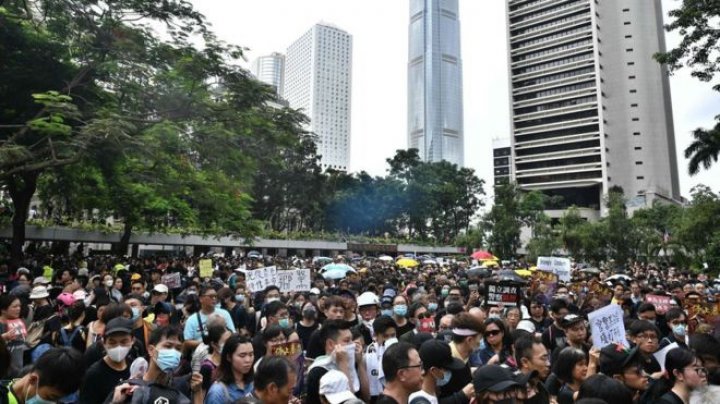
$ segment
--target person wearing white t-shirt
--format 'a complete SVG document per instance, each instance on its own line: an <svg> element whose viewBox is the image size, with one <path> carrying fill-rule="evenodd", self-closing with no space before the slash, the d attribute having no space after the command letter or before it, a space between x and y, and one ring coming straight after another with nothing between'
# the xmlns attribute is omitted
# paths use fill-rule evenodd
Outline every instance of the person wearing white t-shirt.
<svg viewBox="0 0 720 404"><path fill-rule="evenodd" d="M420 346L419 353L422 363L424 372L422 389L410 395L408 402L410 404L438 404L437 392L438 388L448 383L452 376L452 370L462 370L466 365L460 360L452 356L452 352L449 344L443 341L435 339L431 339L426 341Z"/></svg>

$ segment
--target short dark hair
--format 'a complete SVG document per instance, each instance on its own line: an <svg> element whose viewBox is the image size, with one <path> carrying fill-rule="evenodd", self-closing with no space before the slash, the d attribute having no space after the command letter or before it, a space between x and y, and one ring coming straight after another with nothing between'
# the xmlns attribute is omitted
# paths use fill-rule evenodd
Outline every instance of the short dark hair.
<svg viewBox="0 0 720 404"><path fill-rule="evenodd" d="M210 343L218 343L227 330L226 325L214 324L207 327L208 341L209 353L214 353L214 349Z"/></svg>
<svg viewBox="0 0 720 404"><path fill-rule="evenodd" d="M254 386L256 390L265 390L270 384L274 384L278 387L281 388L287 385L289 381L289 376L291 372L296 374L296 370L292 363L285 357L281 356L265 356L260 362L257 367L254 377Z"/></svg>
<svg viewBox="0 0 720 404"><path fill-rule="evenodd" d="M265 306L265 310L266 316L270 316L275 317L280 310L285 309L287 308L285 304L283 302L279 301L274 301L270 303L269 303Z"/></svg>
<svg viewBox="0 0 720 404"><path fill-rule="evenodd" d="M388 329L393 328L397 329L397 324L392 317L383 315L376 318L373 322L373 330L375 334L384 334Z"/></svg>
<svg viewBox="0 0 720 404"><path fill-rule="evenodd" d="M422 308L426 308L426 306L420 302L415 302L417 303L412 303L409 307L408 312L408 316L410 317L414 317L416 312L420 309Z"/></svg>
<svg viewBox="0 0 720 404"><path fill-rule="evenodd" d="M569 310L568 305L566 301L562 299L555 299L551 301L550 306L550 311L554 313L558 313L560 310L564 309Z"/></svg>
<svg viewBox="0 0 720 404"><path fill-rule="evenodd" d="M588 355L583 350L571 347L567 347L561 350L557 358L553 364L552 372L562 381L565 383L572 383L572 372L577 363L581 362L583 360L588 360Z"/></svg>
<svg viewBox="0 0 720 404"><path fill-rule="evenodd" d="M172 326L165 326L163 327L159 327L151 332L148 340L148 344L155 346L163 339L169 339L173 337L177 337L182 343L183 339L183 334L179 328Z"/></svg>
<svg viewBox="0 0 720 404"><path fill-rule="evenodd" d="M283 334L283 328L280 326L275 324L269 326L264 329L261 333L262 343L266 343L282 334Z"/></svg>
<svg viewBox="0 0 720 404"><path fill-rule="evenodd" d="M650 303L643 303L638 307L637 312L638 313L642 313L650 311L656 311L656 308L654 304Z"/></svg>
<svg viewBox="0 0 720 404"><path fill-rule="evenodd" d="M657 326L650 321L642 320L637 320L632 322L628 330L629 335L634 336L647 331L651 331L655 333L658 337L662 336Z"/></svg>
<svg viewBox="0 0 720 404"><path fill-rule="evenodd" d="M32 367L32 371L37 372L39 379L39 387L46 386L57 389L66 395L78 390L85 373L86 366L81 353L73 348L67 347L51 348L39 357ZM72 374L72 378L67 376Z"/></svg>
<svg viewBox="0 0 720 404"><path fill-rule="evenodd" d="M683 309L682 309L678 307L673 307L668 310L665 314L665 319L668 323L671 321L686 315Z"/></svg>
<svg viewBox="0 0 720 404"><path fill-rule="evenodd" d="M530 334L519 338L514 342L514 353L516 362L518 367L522 366L521 365L521 359L525 358L532 361L533 350L535 345L542 345L542 341L538 338Z"/></svg>
<svg viewBox="0 0 720 404"><path fill-rule="evenodd" d="M0 310L6 310L11 306L13 302L20 299L18 296L14 295L6 294L2 294L4 295L0 295Z"/></svg>
<svg viewBox="0 0 720 404"><path fill-rule="evenodd" d="M382 359L382 367L386 381L391 382L395 379L399 370L408 366L409 364L409 352L416 349L412 344L405 342L399 342L390 346L384 353Z"/></svg>
<svg viewBox="0 0 720 404"><path fill-rule="evenodd" d="M332 307L340 307L345 308L345 303L341 297L337 296L328 296L324 302L324 310L326 310Z"/></svg>
<svg viewBox="0 0 720 404"><path fill-rule="evenodd" d="M324 347L328 339L336 340L342 330L350 330L351 324L344 320L327 320L323 322L319 335L321 344Z"/></svg>
<svg viewBox="0 0 720 404"><path fill-rule="evenodd" d="M633 403L633 394L630 389L625 386L622 382L603 374L595 374L584 381L581 385L578 391L577 399L590 398L594 398L603 400L608 403Z"/></svg>
<svg viewBox="0 0 720 404"><path fill-rule="evenodd" d="M279 292L280 292L280 288L275 285L270 285L266 287L263 292L263 295L266 296L270 291L275 290Z"/></svg>
<svg viewBox="0 0 720 404"><path fill-rule="evenodd" d="M704 360L706 358L713 358L717 361L720 357L720 342L713 336L708 334L696 333L690 337L690 341L689 346L695 353L699 357Z"/></svg>

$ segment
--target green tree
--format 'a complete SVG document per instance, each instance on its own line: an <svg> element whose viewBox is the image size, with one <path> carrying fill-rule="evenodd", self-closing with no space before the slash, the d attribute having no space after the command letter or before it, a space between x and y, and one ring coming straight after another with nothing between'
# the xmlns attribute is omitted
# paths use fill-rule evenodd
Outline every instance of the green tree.
<svg viewBox="0 0 720 404"><path fill-rule="evenodd" d="M516 253L520 246L520 233L522 225L520 210L520 189L513 183L500 185L495 187L494 203L490 211L483 217L483 227L489 233L488 242L489 247L493 254L504 259L515 257Z"/></svg>

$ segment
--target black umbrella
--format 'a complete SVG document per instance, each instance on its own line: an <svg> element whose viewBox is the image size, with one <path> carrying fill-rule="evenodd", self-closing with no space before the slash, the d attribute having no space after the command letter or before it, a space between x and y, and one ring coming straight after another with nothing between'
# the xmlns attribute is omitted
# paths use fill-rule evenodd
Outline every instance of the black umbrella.
<svg viewBox="0 0 720 404"><path fill-rule="evenodd" d="M526 282L525 280L512 270L500 270L496 275L499 282L506 283L521 284L525 284Z"/></svg>

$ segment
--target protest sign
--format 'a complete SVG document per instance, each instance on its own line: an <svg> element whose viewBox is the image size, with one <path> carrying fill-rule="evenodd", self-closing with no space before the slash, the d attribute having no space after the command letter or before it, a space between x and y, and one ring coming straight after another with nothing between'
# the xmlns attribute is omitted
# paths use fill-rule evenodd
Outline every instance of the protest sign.
<svg viewBox="0 0 720 404"><path fill-rule="evenodd" d="M550 257L538 257L537 262L537 268L538 270L551 272L558 275L559 280L565 282L569 282L571 279L570 271L571 269L571 265L570 260L566 258Z"/></svg>
<svg viewBox="0 0 720 404"><path fill-rule="evenodd" d="M533 272L531 290L533 296L537 293L542 293L549 301L553 296L557 290L558 276L554 273L543 271L537 270Z"/></svg>
<svg viewBox="0 0 720 404"><path fill-rule="evenodd" d="M270 352L272 356L292 356L300 354L302 351L301 345L299 341L292 342L288 342L277 345L271 347L271 352Z"/></svg>
<svg viewBox="0 0 720 404"><path fill-rule="evenodd" d="M596 280L592 280L588 286L589 288L589 293L591 293L596 297L602 300L611 300L614 294L612 289L607 285Z"/></svg>
<svg viewBox="0 0 720 404"><path fill-rule="evenodd" d="M660 314L664 314L670 309L671 305L671 297L669 296L648 294L646 297L646 303L652 303L655 307L659 315Z"/></svg>
<svg viewBox="0 0 720 404"><path fill-rule="evenodd" d="M212 277L213 274L212 259L204 259L199 261L199 274L201 278L207 278Z"/></svg>
<svg viewBox="0 0 720 404"><path fill-rule="evenodd" d="M162 276L161 281L161 283L165 285L170 289L174 289L181 288L182 286L181 281L181 277L180 273L170 273Z"/></svg>
<svg viewBox="0 0 720 404"><path fill-rule="evenodd" d="M623 310L619 305L611 304L590 313L588 317L590 325L593 343L594 347L602 348L609 344L618 343L622 343L625 347L629 347L629 343L626 339L626 334L623 321Z"/></svg>
<svg viewBox="0 0 720 404"><path fill-rule="evenodd" d="M510 306L516 306L519 299L519 291L520 287L515 285L503 285L496 283L486 283L486 296L487 304L493 305Z"/></svg>
<svg viewBox="0 0 720 404"><path fill-rule="evenodd" d="M310 269L282 270L278 271L275 266L271 266L252 270L245 270L247 287L250 292L256 292L261 291L270 286L277 286L281 292L308 291L311 289Z"/></svg>
<svg viewBox="0 0 720 404"><path fill-rule="evenodd" d="M671 350L675 348L678 348L680 346L675 342L673 342L662 349L658 351L654 354L653 355L661 366L661 370L664 371L665 369L665 360L667 353Z"/></svg>

